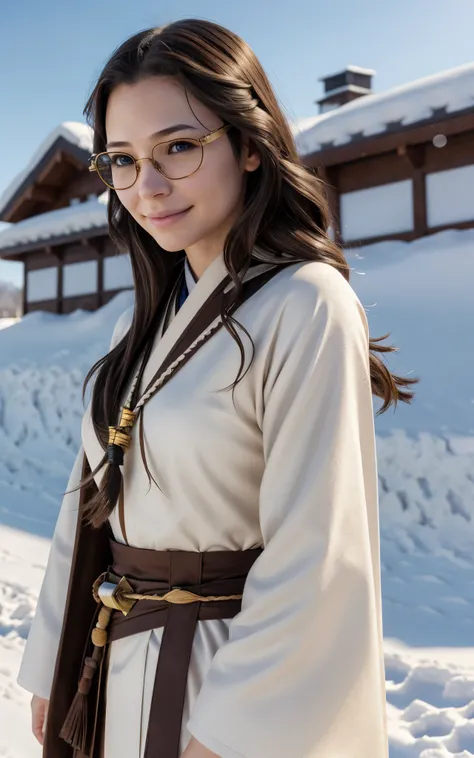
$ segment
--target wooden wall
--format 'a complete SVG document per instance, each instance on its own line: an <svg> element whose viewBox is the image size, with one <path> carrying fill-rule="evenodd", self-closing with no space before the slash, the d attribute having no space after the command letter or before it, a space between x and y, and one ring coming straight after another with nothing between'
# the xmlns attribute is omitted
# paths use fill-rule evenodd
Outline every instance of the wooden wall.
<svg viewBox="0 0 474 758"><path fill-rule="evenodd" d="M412 231L356 241L361 244L389 239L413 239L448 228L467 228L474 227L474 219L441 227L428 227L427 219L425 178L427 174L474 164L474 127L472 130L449 136L445 147L436 147L431 140L417 145L404 145L402 141L396 148L381 154L360 157L339 165L318 165L317 153L311 160L319 176L326 182L328 198L337 238L341 242L340 229L340 194L376 187L393 182L409 179L413 181L414 227Z"/></svg>
<svg viewBox="0 0 474 758"><path fill-rule="evenodd" d="M108 302L121 290L110 290L104 291L104 258L115 256L117 252L109 237L103 236L76 241L71 243L49 247L27 253L22 258L25 263L24 313L39 310L44 310L56 313L69 313L78 308L89 310L95 310ZM63 296L63 267L67 264L97 260L98 279L96 292L69 297ZM52 267L58 267L58 297L54 300L28 302L27 288L28 272Z"/></svg>

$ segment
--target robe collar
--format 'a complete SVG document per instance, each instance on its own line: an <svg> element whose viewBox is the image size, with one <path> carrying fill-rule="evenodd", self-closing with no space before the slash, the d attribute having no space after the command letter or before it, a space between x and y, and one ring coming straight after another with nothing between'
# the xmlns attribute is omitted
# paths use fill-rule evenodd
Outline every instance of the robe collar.
<svg viewBox="0 0 474 758"><path fill-rule="evenodd" d="M185 274L189 295L169 324L164 334L159 330L141 381L141 388L146 387L173 346L201 307L219 284L228 274L224 261L224 255L222 251L210 264L199 279L195 281L192 273L185 260ZM243 279L250 279L269 268L272 268L272 263L263 261L251 269Z"/></svg>
<svg viewBox="0 0 474 758"><path fill-rule="evenodd" d="M227 275L223 254L222 252L206 269L197 282L195 282L190 269L186 278L189 294L185 301L169 324L164 334L158 334L142 377L141 388L147 386L159 366L191 320L217 286Z"/></svg>
<svg viewBox="0 0 474 758"><path fill-rule="evenodd" d="M186 286L189 294L193 290L196 285L198 280L195 279L190 266L187 258L185 258L185 266L184 264L185 276Z"/></svg>

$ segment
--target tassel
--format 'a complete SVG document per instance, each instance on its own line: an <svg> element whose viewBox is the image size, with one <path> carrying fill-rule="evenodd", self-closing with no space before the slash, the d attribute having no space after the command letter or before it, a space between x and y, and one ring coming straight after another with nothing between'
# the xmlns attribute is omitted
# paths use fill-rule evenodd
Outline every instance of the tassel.
<svg viewBox="0 0 474 758"><path fill-rule="evenodd" d="M109 425L109 436L107 450L107 455L109 466L106 482L106 488L107 496L112 508L116 505L122 485L122 473L120 469L124 462L124 453L129 447L131 443L130 431L136 419L137 415L124 406L121 410L121 415L119 425L115 427Z"/></svg>
<svg viewBox="0 0 474 758"><path fill-rule="evenodd" d="M86 753L88 710L88 692L82 690L81 683L86 681L90 683L83 689L90 689L90 684L95 672L97 664L92 658L87 658L84 667L78 690L74 698L60 733L60 737L82 754ZM92 667L90 663L94 664Z"/></svg>
<svg viewBox="0 0 474 758"><path fill-rule="evenodd" d="M104 477L104 483L109 505L109 513L111 513L115 506L116 506L122 485L123 476L119 465L110 463L106 471Z"/></svg>
<svg viewBox="0 0 474 758"><path fill-rule="evenodd" d="M107 642L107 628L112 612L111 608L103 606L100 611L96 625L92 632L91 638L94 645L92 656L85 658L84 664L77 691L67 715L60 733L61 738L82 754L86 754L88 731L88 697L94 677L102 662L104 649Z"/></svg>

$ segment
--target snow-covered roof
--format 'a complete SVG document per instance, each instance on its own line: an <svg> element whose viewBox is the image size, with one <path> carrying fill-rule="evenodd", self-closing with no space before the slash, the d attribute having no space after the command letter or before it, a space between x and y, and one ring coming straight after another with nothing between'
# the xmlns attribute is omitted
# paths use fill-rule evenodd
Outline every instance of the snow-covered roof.
<svg viewBox="0 0 474 758"><path fill-rule="evenodd" d="M333 96L340 94L344 92L352 92L363 95L364 95L371 91L367 88L356 85L350 84L344 84L337 88L329 90L328 92L324 93L324 96L317 102L321 102L328 99Z"/></svg>
<svg viewBox="0 0 474 758"><path fill-rule="evenodd" d="M0 234L0 253L7 248L44 241L50 241L58 237L62 237L95 228L107 228L107 220L108 190L97 198L60 209L41 214L11 225Z"/></svg>
<svg viewBox="0 0 474 758"><path fill-rule="evenodd" d="M376 70L361 67L352 65L346 65L345 67L336 73L324 76L319 78L318 81L324 81L334 77L339 76L347 71L348 72L365 75L372 76L376 74Z"/></svg>
<svg viewBox="0 0 474 758"><path fill-rule="evenodd" d="M0 213L2 212L28 175L32 172L52 145L61 137L70 143L88 152L92 152L93 142L93 130L86 124L78 122L63 122L46 137L35 152L25 169L14 178L4 191L0 197Z"/></svg>
<svg viewBox="0 0 474 758"><path fill-rule="evenodd" d="M447 115L470 108L474 108L474 62L396 87L388 91L364 96L323 114L297 121L292 127L299 153L305 155L318 151L329 144L335 147L349 143L353 137L367 137L385 132L390 123L399 123L401 128L433 117L436 110L441 108Z"/></svg>

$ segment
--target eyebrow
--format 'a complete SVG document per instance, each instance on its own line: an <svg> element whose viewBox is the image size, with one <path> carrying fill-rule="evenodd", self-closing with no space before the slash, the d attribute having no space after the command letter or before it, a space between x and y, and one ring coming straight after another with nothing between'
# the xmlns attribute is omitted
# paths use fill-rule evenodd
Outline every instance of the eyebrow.
<svg viewBox="0 0 474 758"><path fill-rule="evenodd" d="M196 127L188 124L177 124L165 128L152 134L149 139L161 138L169 135L178 131L187 129L196 130ZM106 148L114 147L122 147L129 146L131 143L124 141L116 141L107 143Z"/></svg>

